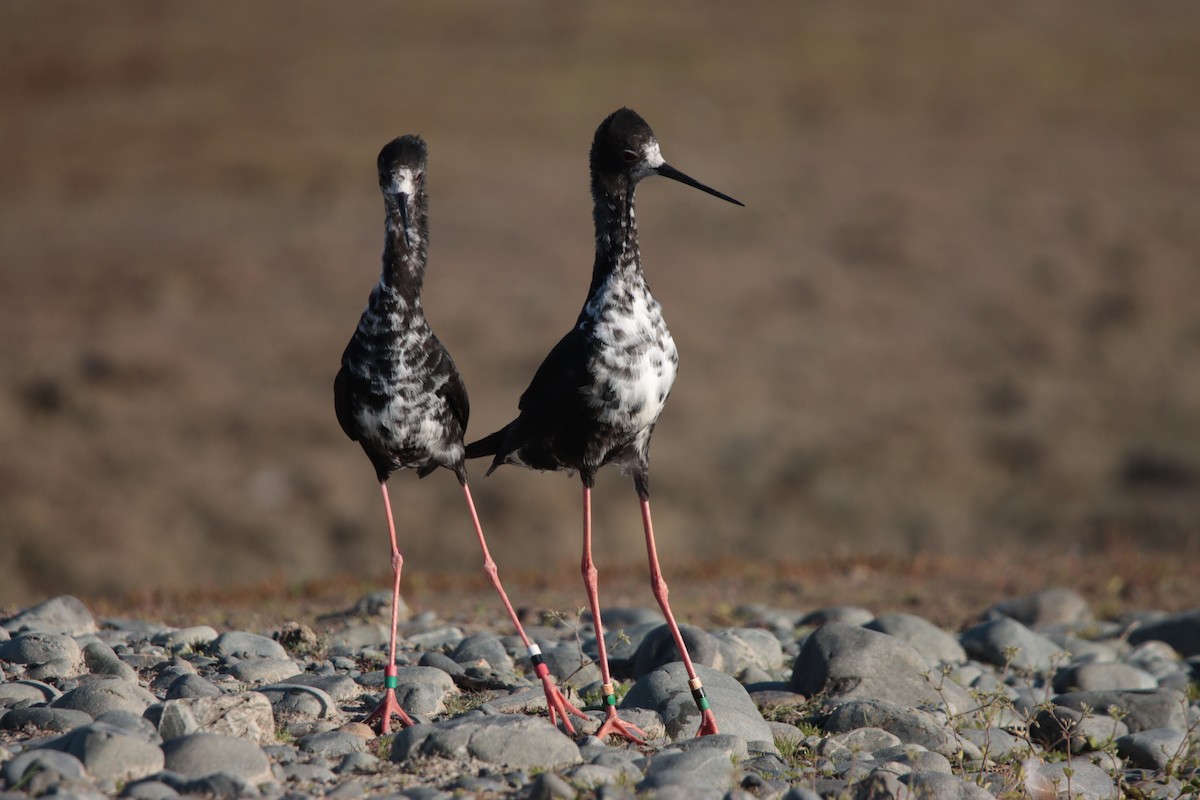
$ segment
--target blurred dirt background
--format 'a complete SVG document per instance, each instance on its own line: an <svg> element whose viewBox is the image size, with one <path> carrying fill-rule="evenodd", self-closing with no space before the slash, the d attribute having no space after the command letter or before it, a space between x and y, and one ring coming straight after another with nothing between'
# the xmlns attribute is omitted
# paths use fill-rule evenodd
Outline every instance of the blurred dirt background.
<svg viewBox="0 0 1200 800"><path fill-rule="evenodd" d="M650 121L671 164L747 203L741 210L664 180L638 190L644 265L682 353L681 374L653 441L654 514L667 576L768 593L783 569L806 581L825 563L852 588L882 562L916 585L957 573L988 585L989 565L1019 573L1062 556L1058 579L1121 590L1103 571L1179 576L1200 557L1200 5L1193 2L758 3L182 3L13 0L0 9L0 604L26 604L61 591L110 601L251 587L296 596L317 585L386 586L386 528L370 464L334 421L331 381L379 269L383 214L373 165L380 146L399 133L418 132L429 141L432 248L425 297L429 318L464 373L473 405L472 437L507 423L538 362L575 319L590 278L592 251L586 156L595 125L614 108L629 104ZM473 488L502 573L524 587L577 581L579 493L576 479L473 464ZM479 557L454 479L445 471L420 482L410 473L392 479L411 592L477 580ZM600 568L644 578L638 510L627 478L603 474L595 497ZM1161 581L1154 603L1200 604L1196 581Z"/></svg>

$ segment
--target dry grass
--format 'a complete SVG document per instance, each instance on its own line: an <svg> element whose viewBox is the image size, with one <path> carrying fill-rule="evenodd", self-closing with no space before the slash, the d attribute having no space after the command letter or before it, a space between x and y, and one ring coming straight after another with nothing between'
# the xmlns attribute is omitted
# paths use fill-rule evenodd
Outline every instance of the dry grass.
<svg viewBox="0 0 1200 800"><path fill-rule="evenodd" d="M0 602L25 603L59 590L115 599L135 593L379 578L386 544L369 464L334 424L330 386L339 355L377 275L380 215L372 158L387 138L413 130L430 140L433 247L426 305L471 388L475 435L506 423L536 363L576 315L588 279L591 245L583 158L595 123L623 103L649 118L674 164L748 203L738 210L675 186L649 184L639 193L645 265L683 353L682 375L655 437L655 512L665 560L686 572L713 563L828 563L829 556L952 564L1004 541L1009 552L1052 542L1067 555L1116 539L1161 571L1197 553L1200 524L1200 6L1184 2L1051 6L1031 1L919 6L777 3L748 14L734 4L540 6L524 15L487 3L434 4L400 14L391 3L309 4L10 3L0 9L0 97L5 108L0 170ZM520 574L528 562L569 565L577 556L577 485L571 480L509 471L473 485L502 570ZM395 478L411 581L450 580L479 561L452 480ZM606 476L596 499L602 568L641 568L638 513L624 478ZM1178 602L1200 604L1193 582ZM1027 574L1013 556L1011 586Z"/></svg>

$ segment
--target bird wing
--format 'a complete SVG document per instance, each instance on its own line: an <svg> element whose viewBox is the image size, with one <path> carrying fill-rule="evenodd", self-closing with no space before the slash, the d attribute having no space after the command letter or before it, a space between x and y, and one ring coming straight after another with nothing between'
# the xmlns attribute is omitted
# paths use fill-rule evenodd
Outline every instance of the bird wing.
<svg viewBox="0 0 1200 800"><path fill-rule="evenodd" d="M521 397L518 405L522 419L539 429L551 431L558 430L582 408L583 402L582 390L590 381L587 371L587 338L579 328L575 327L559 341L539 366L530 384Z"/></svg>
<svg viewBox="0 0 1200 800"><path fill-rule="evenodd" d="M435 373L445 373L447 378L439 392L446 401L449 411L460 427L460 434L466 430L470 413L468 396L465 385L461 375L445 347L434 337L434 345L439 354L439 361L433 368Z"/></svg>
<svg viewBox="0 0 1200 800"><path fill-rule="evenodd" d="M352 409L350 379L350 375L344 363L335 377L334 386L334 402L336 417L345 434L353 441L358 441L360 437L357 424Z"/></svg>

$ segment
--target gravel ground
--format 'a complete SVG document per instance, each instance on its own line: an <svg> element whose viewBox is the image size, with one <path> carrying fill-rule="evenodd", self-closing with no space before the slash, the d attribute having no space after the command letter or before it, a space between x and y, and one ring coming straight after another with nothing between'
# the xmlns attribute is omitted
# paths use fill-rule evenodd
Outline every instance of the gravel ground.
<svg viewBox="0 0 1200 800"><path fill-rule="evenodd" d="M697 713L658 611L616 607L605 611L611 665L620 683L621 715L647 732L647 745L597 740L599 676L588 619L549 615L529 627L561 685L589 716L572 735L548 722L543 694L518 641L504 625L409 614L402 624L398 696L416 725L381 737L359 721L379 698L386 641L386 593L368 595L351 608L308 625L289 621L265 631L219 630L207 625L173 627L148 620L95 617L76 597L60 596L21 611L0 624L0 797L44 796L165 798L186 795L283 797L776 798L1176 798L1200 791L1200 609L1172 614L1150 610L1102 620L1074 590L1047 589L981 609L977 621L953 632L913 614L882 614L851 606L803 610L757 605L734 608L734 626L684 628L722 732L696 740Z"/></svg>

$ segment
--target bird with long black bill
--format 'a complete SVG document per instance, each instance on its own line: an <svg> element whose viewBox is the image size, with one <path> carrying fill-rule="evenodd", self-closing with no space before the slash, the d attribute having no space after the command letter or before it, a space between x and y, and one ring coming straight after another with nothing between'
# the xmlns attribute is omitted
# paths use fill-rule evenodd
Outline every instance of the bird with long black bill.
<svg viewBox="0 0 1200 800"><path fill-rule="evenodd" d="M393 472L410 467L422 478L443 466L458 478L484 559L484 567L526 647L544 688L552 721L560 717L571 730L569 715L585 716L565 700L553 680L537 646L527 636L499 580L497 568L490 555L467 482L463 440L469 414L468 394L452 359L427 322L420 299L428 246L428 214L425 188L427 153L423 139L407 134L388 143L378 155L378 175L387 217L382 275L346 349L334 385L335 412L340 425L350 439L359 442L374 467L383 498L391 544L392 587L391 628L384 697L367 718L368 723L378 721L383 734L389 732L393 715L406 725L413 724L397 700L396 631L403 559L398 544L387 482Z"/></svg>
<svg viewBox="0 0 1200 800"><path fill-rule="evenodd" d="M583 483L583 553L581 566L596 634L606 715L597 736L614 734L639 742L644 733L619 717L607 659L598 594L597 572L592 557L591 492L597 471L609 463L631 474L641 508L653 593L663 613L688 674L690 688L702 716L697 735L718 733L717 723L668 602L668 589L658 562L649 503L649 446L652 432L674 382L678 363L677 349L643 275L634 211L634 190L640 180L655 175L667 177L738 205L742 203L697 181L665 163L651 127L635 112L624 107L607 117L596 131L590 153L591 191L594 205L595 261L587 299L572 330L563 337L540 366L519 402L519 416L504 428L467 446L467 458L494 455L488 474L504 463L536 469L578 471Z"/></svg>

